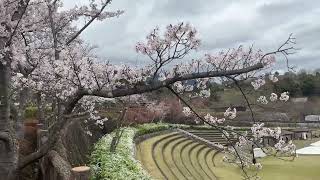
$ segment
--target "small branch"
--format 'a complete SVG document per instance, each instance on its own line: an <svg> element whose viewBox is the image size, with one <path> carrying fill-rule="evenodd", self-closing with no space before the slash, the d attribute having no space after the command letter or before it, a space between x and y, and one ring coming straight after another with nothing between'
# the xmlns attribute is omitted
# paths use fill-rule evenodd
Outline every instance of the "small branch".
<svg viewBox="0 0 320 180"><path fill-rule="evenodd" d="M26 0L26 2L23 1L25 0L20 0L19 2L19 6L17 11L15 12L14 13L12 17L12 21L18 20L17 24L15 26L13 31L10 36L9 41L8 39L7 43L10 43L17 30L18 27L22 19L23 15L24 15L29 4L30 0Z"/></svg>
<svg viewBox="0 0 320 180"><path fill-rule="evenodd" d="M89 26L103 11L106 7L111 1L112 0L107 0L103 6L101 7L100 11L87 22L79 31L66 42L66 45L68 45L74 40Z"/></svg>
<svg viewBox="0 0 320 180"><path fill-rule="evenodd" d="M255 120L253 111L250 103L246 95L236 79L232 77L229 76L227 77L234 81L235 84L238 88L242 94L250 110L251 116L253 123L255 123Z"/></svg>

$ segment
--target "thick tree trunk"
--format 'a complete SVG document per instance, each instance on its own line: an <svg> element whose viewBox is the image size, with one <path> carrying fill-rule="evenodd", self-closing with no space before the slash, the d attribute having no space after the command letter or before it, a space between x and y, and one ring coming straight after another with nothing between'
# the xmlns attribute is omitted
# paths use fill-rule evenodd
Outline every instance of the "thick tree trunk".
<svg viewBox="0 0 320 180"><path fill-rule="evenodd" d="M15 178L15 172L17 164L18 157L14 129L10 120L10 106L9 95L10 69L9 67L0 63L0 120L0 179L6 179L10 180Z"/></svg>

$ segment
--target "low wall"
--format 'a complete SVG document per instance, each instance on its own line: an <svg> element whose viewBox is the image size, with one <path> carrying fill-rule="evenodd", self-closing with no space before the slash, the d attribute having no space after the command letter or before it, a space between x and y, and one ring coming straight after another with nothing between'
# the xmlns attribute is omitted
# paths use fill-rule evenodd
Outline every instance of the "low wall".
<svg viewBox="0 0 320 180"><path fill-rule="evenodd" d="M264 126L273 127L303 127L316 128L320 128L320 122L316 121L312 121L294 122L290 122L272 121L259 121L259 123L263 123L266 125ZM254 123L251 121L237 121L227 120L225 123L228 125L232 126L245 127L249 127Z"/></svg>

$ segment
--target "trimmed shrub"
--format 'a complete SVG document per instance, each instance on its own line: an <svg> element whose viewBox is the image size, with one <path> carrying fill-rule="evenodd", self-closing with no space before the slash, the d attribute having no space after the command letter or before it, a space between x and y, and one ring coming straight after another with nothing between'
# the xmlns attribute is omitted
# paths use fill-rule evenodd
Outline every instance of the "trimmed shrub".
<svg viewBox="0 0 320 180"><path fill-rule="evenodd" d="M94 150L91 155L90 159L90 163L94 173L91 179L94 180L114 180L112 179L125 180L129 179L132 180L140 180L151 179L147 172L143 169L141 165L134 157L134 141L133 141L135 133L135 128L125 128L121 137L115 153L110 152L110 146L114 133L109 134L101 138L95 145Z"/></svg>

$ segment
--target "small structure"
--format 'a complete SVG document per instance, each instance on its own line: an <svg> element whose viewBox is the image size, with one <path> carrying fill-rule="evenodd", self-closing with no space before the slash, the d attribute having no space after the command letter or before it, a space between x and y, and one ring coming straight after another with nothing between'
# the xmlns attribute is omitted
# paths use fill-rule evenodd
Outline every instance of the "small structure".
<svg viewBox="0 0 320 180"><path fill-rule="evenodd" d="M294 133L290 131L284 130L282 130L281 133L281 137L286 143L289 142L289 141L294 139Z"/></svg>
<svg viewBox="0 0 320 180"><path fill-rule="evenodd" d="M306 103L308 101L308 97L301 97L299 98L291 98L291 101L294 103Z"/></svg>
<svg viewBox="0 0 320 180"><path fill-rule="evenodd" d="M276 139L274 137L270 136L265 136L264 135L262 144L265 146L274 146L276 143Z"/></svg>
<svg viewBox="0 0 320 180"><path fill-rule="evenodd" d="M294 133L294 139L301 139L305 140L309 138L312 138L312 131L306 128L296 128L298 129L294 129L290 131Z"/></svg>
<svg viewBox="0 0 320 180"><path fill-rule="evenodd" d="M254 157L261 158L266 156L266 155L261 148L255 148L253 149Z"/></svg>
<svg viewBox="0 0 320 180"><path fill-rule="evenodd" d="M90 167L86 166L78 166L80 167L76 167L72 168L71 172L72 172L71 178L69 179L74 180L89 180L90 176Z"/></svg>
<svg viewBox="0 0 320 180"><path fill-rule="evenodd" d="M305 121L320 121L320 115L306 115L305 117Z"/></svg>
<svg viewBox="0 0 320 180"><path fill-rule="evenodd" d="M287 143L291 140L295 139L294 138L294 133L286 130L282 130L281 133L281 137L279 137ZM264 137L263 138L263 142L262 142L264 146L274 146L278 141L277 139L272 136L266 136Z"/></svg>

